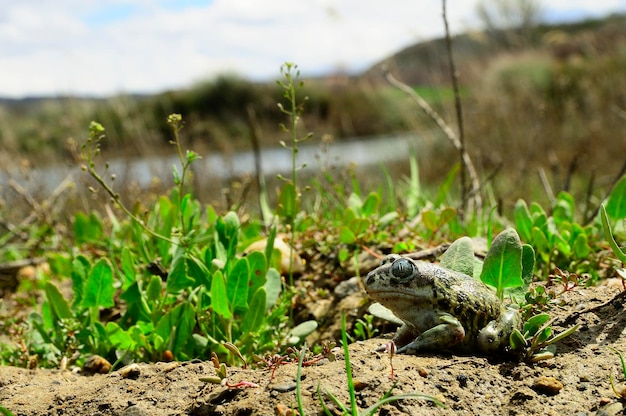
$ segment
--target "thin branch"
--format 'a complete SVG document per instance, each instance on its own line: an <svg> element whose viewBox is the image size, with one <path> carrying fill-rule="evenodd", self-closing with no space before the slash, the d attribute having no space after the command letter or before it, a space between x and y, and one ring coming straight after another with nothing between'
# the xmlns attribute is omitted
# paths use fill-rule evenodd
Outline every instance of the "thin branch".
<svg viewBox="0 0 626 416"><path fill-rule="evenodd" d="M452 50L452 44L447 17L446 8L446 0L442 0L442 13L445 30L445 38L451 77L454 95L456 116L459 135L458 137L459 145L458 149L459 153L459 157L462 163L462 166L460 174L461 188L461 198L463 202L463 207L466 208L467 198L466 198L468 189L466 181L466 169L468 168L465 164L465 144L462 107L461 103L458 76L453 57ZM476 192L477 188L473 187L473 191Z"/></svg>
<svg viewBox="0 0 626 416"><path fill-rule="evenodd" d="M442 119L436 111L432 109L428 103L412 88L398 80L385 68L385 77L392 85L403 91L418 104L419 107L433 120L452 143L455 148L462 154L462 161L466 168L472 185L472 193L475 207L482 207L482 200L480 194L480 181L477 172L469 155L462 146L458 137L451 127Z"/></svg>

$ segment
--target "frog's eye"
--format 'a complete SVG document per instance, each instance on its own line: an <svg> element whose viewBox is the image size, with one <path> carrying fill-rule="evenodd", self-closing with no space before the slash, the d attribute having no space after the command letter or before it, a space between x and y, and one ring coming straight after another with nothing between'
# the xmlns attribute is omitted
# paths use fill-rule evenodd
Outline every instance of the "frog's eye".
<svg viewBox="0 0 626 416"><path fill-rule="evenodd" d="M413 263L409 260L404 258L400 258L393 263L391 267L391 272L393 276L399 279L405 279L413 275L415 267Z"/></svg>

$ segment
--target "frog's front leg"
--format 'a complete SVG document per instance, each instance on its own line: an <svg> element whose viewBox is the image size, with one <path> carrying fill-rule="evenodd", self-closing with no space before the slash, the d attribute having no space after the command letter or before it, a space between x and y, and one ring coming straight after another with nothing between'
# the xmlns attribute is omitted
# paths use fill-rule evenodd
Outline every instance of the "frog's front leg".
<svg viewBox="0 0 626 416"><path fill-rule="evenodd" d="M402 353L415 354L421 351L434 351L444 349L448 349L462 342L465 336L465 331L463 327L457 319L451 315L447 314L441 314L438 319L440 323L417 336L413 341L399 348L396 353Z"/></svg>

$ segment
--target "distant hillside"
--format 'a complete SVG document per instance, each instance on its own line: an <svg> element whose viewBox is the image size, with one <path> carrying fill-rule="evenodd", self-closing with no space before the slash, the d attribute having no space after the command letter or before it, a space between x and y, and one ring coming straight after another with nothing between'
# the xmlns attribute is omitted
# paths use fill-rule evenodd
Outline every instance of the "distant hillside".
<svg viewBox="0 0 626 416"><path fill-rule="evenodd" d="M515 31L503 31L490 33L472 32L453 37L453 53L457 68L463 68L470 64L480 63L504 52L515 53L525 49L546 49L559 59L566 59L573 55L585 55L588 50L592 49L596 52L615 48L626 39L626 14L619 14L600 19L593 19L564 24L538 26L530 37L521 37L516 35ZM383 81L382 68L387 67L398 78L411 85L432 85L449 84L449 67L445 39L441 38L430 41L421 42L406 48L382 60L363 73L361 77L372 81Z"/></svg>

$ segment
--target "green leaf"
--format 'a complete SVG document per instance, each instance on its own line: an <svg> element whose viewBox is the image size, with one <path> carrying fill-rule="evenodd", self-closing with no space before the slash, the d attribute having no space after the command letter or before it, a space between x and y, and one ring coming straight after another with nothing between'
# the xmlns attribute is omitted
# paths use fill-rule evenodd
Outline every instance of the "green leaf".
<svg viewBox="0 0 626 416"><path fill-rule="evenodd" d="M541 327L549 321L550 317L547 313L541 313L530 318L525 322L523 327L524 333L533 336L538 332Z"/></svg>
<svg viewBox="0 0 626 416"><path fill-rule="evenodd" d="M618 245L613 235L608 219L606 210L603 203L600 211L603 228L605 238L609 244L613 252L616 256L622 263L626 263L626 254Z"/></svg>
<svg viewBox="0 0 626 416"><path fill-rule="evenodd" d="M369 217L377 213L380 202L380 197L378 193L371 192L367 197L363 204L361 208L361 212L364 217Z"/></svg>
<svg viewBox="0 0 626 416"><path fill-rule="evenodd" d="M161 298L162 282L160 276L152 276L147 288L146 293L147 300L150 302L153 302Z"/></svg>
<svg viewBox="0 0 626 416"><path fill-rule="evenodd" d="M105 327L107 337L110 343L118 350L125 351L133 348L136 344L136 343L129 334L120 327L117 323L113 322L108 322Z"/></svg>
<svg viewBox="0 0 626 416"><path fill-rule="evenodd" d="M359 195L353 192L349 196L347 203L348 208L352 210L360 217L362 214L362 209L363 203Z"/></svg>
<svg viewBox="0 0 626 416"><path fill-rule="evenodd" d="M591 249L588 243L587 234L579 234L576 238L572 247L574 256L578 259L587 259L591 252Z"/></svg>
<svg viewBox="0 0 626 416"><path fill-rule="evenodd" d="M456 217L456 209L449 207L445 207L447 208L442 209L439 215L438 226L438 228L440 228L444 225L450 222L450 221Z"/></svg>
<svg viewBox="0 0 626 416"><path fill-rule="evenodd" d="M250 281L248 295L248 301L250 302L252 298L255 294L258 289L264 286L266 282L267 264L265 255L262 252L254 251L249 253L247 257L250 270Z"/></svg>
<svg viewBox="0 0 626 416"><path fill-rule="evenodd" d="M349 223L349 227L355 236L360 236L364 233L366 232L369 227L370 223L369 219L363 218L356 218Z"/></svg>
<svg viewBox="0 0 626 416"><path fill-rule="evenodd" d="M280 273L274 268L269 268L266 274L266 282L264 286L266 293L266 308L268 309L273 306L277 303L281 293L282 289L282 283Z"/></svg>
<svg viewBox="0 0 626 416"><path fill-rule="evenodd" d="M524 337L518 329L514 329L510 337L510 345L512 350L519 350L523 349L527 347L527 343Z"/></svg>
<svg viewBox="0 0 626 416"><path fill-rule="evenodd" d="M512 228L508 228L495 237L490 249L485 258L481 278L483 282L496 288L496 292L501 299L503 297L504 289L510 287L518 287L523 285L522 274L522 247L517 232Z"/></svg>
<svg viewBox="0 0 626 416"><path fill-rule="evenodd" d="M83 243L100 243L102 240L102 224L99 217L95 213L91 213L89 216L79 211L75 216L74 221L74 234L76 242L79 245Z"/></svg>
<svg viewBox="0 0 626 416"><path fill-rule="evenodd" d="M525 201L520 199L515 203L514 213L514 217L516 228L520 235L521 239L526 242L532 242L532 237L531 230L533 225L533 221L529 210Z"/></svg>
<svg viewBox="0 0 626 416"><path fill-rule="evenodd" d="M465 274L469 276L473 276L474 268L474 253L471 238L466 236L455 240L441 257L440 264L441 266L450 270Z"/></svg>
<svg viewBox="0 0 626 416"><path fill-rule="evenodd" d="M535 253L533 248L528 244L522 244L522 279L526 285L523 286L528 286L532 282L534 270L535 260Z"/></svg>
<svg viewBox="0 0 626 416"><path fill-rule="evenodd" d="M341 243L346 244L351 244L355 242L356 241L356 237L352 230L346 226L341 226L340 231L340 239Z"/></svg>
<svg viewBox="0 0 626 416"><path fill-rule="evenodd" d="M135 275L135 256L131 251L128 246L123 246L121 254L121 270L124 277L123 285L123 289L127 288L136 280Z"/></svg>
<svg viewBox="0 0 626 416"><path fill-rule="evenodd" d="M154 345L160 352L167 348L170 349L176 358L187 358L180 354L184 351L184 347L188 342L192 342L192 336L193 330L196 324L195 315L195 311L191 303L185 302L179 304L159 320L155 329L155 334L163 340L165 344L158 343L155 337Z"/></svg>
<svg viewBox="0 0 626 416"><path fill-rule="evenodd" d="M84 296L82 300L81 305L88 308L95 307L102 307L106 308L115 306L113 298L114 294L113 277L113 272L110 264L107 259L103 258L97 261L90 270L84 290Z"/></svg>
<svg viewBox="0 0 626 416"><path fill-rule="evenodd" d="M254 294L251 301L248 309L244 315L241 330L242 334L252 333L258 331L264 321L266 308L266 293L264 288L260 287Z"/></svg>
<svg viewBox="0 0 626 416"><path fill-rule="evenodd" d="M248 308L247 301L250 276L248 259L244 257L237 260L234 266L226 276L226 289L229 302L232 311L244 310Z"/></svg>
<svg viewBox="0 0 626 416"><path fill-rule="evenodd" d="M295 344L310 334L317 328L318 324L315 320L308 320L310 321L305 321L290 330L288 335L289 337L289 341L291 344Z"/></svg>
<svg viewBox="0 0 626 416"><path fill-rule="evenodd" d="M430 231L436 231L438 227L438 223L439 223L437 215L434 211L425 209L421 212L421 216L422 222Z"/></svg>
<svg viewBox="0 0 626 416"><path fill-rule="evenodd" d="M176 256L170 268L167 279L166 286L166 292L170 294L176 294L185 289L194 287L195 281L187 275L187 264L185 254L180 255Z"/></svg>
<svg viewBox="0 0 626 416"><path fill-rule="evenodd" d="M229 306L228 297L226 291L226 287L225 280L221 271L219 270L214 273L212 278L211 289L211 307L216 313L226 319L232 318L232 313Z"/></svg>
<svg viewBox="0 0 626 416"><path fill-rule="evenodd" d="M55 321L59 319L68 319L72 318L72 314L70 308L68 304L59 290L54 284L50 282L46 282L44 288L49 305L50 305L51 311L56 318Z"/></svg>
<svg viewBox="0 0 626 416"><path fill-rule="evenodd" d="M79 305L81 304L84 292L84 287L87 280L88 275L91 265L89 261L85 256L81 255L77 255L72 261L72 270L71 272L72 286L74 294L74 298L73 305Z"/></svg>
<svg viewBox="0 0 626 416"><path fill-rule="evenodd" d="M556 203L552 213L552 216L555 220L557 224L561 224L563 222L574 222L574 214L575 204L573 196L566 192L562 191L557 196Z"/></svg>
<svg viewBox="0 0 626 416"><path fill-rule="evenodd" d="M606 209L606 213L611 219L616 220L626 218L626 176L623 176L618 182L612 191L607 202Z"/></svg>

